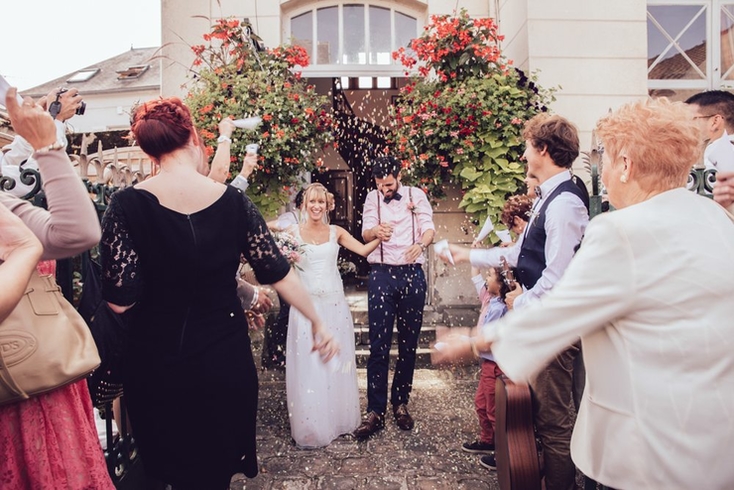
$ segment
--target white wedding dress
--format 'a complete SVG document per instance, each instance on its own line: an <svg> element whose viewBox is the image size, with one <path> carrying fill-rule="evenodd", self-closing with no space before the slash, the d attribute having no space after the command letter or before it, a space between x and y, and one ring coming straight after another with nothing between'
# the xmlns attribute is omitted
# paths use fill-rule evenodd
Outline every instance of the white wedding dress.
<svg viewBox="0 0 734 490"><path fill-rule="evenodd" d="M297 230L296 236L304 251L298 265L301 280L309 292L318 314L340 345L340 353L325 364L317 353L312 351L313 341L310 322L293 307L290 312L286 348L286 380L288 408L292 437L299 447L310 448L326 446L340 435L354 431L361 422L354 345L354 327L352 317L344 293L344 288L337 268L338 246L335 226L330 226L329 242L318 245L304 243Z"/></svg>

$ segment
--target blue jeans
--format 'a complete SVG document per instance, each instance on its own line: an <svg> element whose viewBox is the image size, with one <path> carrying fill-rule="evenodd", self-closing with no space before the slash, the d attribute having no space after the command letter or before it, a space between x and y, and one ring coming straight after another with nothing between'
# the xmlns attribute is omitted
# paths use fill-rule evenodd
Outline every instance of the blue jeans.
<svg viewBox="0 0 734 490"><path fill-rule="evenodd" d="M422 267L418 264L397 266L373 264L369 276L368 299L370 354L367 365L368 393L368 412L373 411L381 415L385 414L387 406L387 379L390 359L389 354L391 348L393 327L397 317L398 345L398 356L391 391L391 405L407 404L412 386L418 340L422 324L426 293L426 281Z"/></svg>

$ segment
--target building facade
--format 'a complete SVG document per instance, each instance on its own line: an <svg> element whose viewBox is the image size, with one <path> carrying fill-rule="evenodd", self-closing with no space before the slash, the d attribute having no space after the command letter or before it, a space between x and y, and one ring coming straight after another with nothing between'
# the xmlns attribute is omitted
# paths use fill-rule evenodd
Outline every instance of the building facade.
<svg viewBox="0 0 734 490"><path fill-rule="evenodd" d="M184 3L162 0L163 60L161 90L163 95L185 95L193 56L188 46L201 43L201 35L208 30L210 19L232 16L249 19L254 29L269 48L289 41L304 46L311 55L311 64L302 73L324 93L333 93L335 81L356 116L378 126L384 123L388 106L404 80L403 68L391 59L390 53L421 33L433 14L451 14L457 9L465 8L472 17L495 17L504 36L503 53L524 71L537 72L541 87L557 89L551 110L570 119L579 127L582 149L591 150L594 124L601 116L627 102L649 95L663 95L680 100L700 90L731 86L734 81L734 41L729 34L734 20L734 3L723 0L552 0L344 0L190 0ZM468 279L468 270L447 268L430 260L431 304L460 305L473 301L474 293ZM437 206L438 237L460 242L469 242L474 228L457 208L459 194ZM353 204L354 210L361 208L359 179L354 174L355 162L346 161L335 151L325 157L338 185L349 191L344 202ZM349 209L341 211L345 223L352 223L351 231L358 235L359 213ZM580 158L577 173L588 179Z"/></svg>

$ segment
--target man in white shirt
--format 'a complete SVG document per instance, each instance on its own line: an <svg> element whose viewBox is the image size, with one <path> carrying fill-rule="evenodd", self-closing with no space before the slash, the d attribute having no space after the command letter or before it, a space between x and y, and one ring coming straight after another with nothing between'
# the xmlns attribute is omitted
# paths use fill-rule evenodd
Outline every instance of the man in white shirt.
<svg viewBox="0 0 734 490"><path fill-rule="evenodd" d="M734 94L721 90L710 90L695 94L685 101L690 105L694 119L698 122L701 129L702 139L707 146L704 152L704 164L706 168L712 168L719 170L719 165L717 161L723 155L723 151L716 151L718 144L722 138L731 143L734 136ZM731 148L729 165L734 166L734 144ZM713 155L715 151L720 156L717 158Z"/></svg>
<svg viewBox="0 0 734 490"><path fill-rule="evenodd" d="M516 277L522 286L507 295L507 307L521 308L543 296L558 282L572 258L581 240L589 219L581 190L572 180L569 170L579 153L579 141L576 127L562 117L540 114L527 122L523 134L526 141L526 149L523 156L527 162L528 174L538 180L537 195L528 224L514 246L504 248L472 249L451 245L450 249L456 263L469 261L477 268L500 267L501 257L505 257L509 265L516 268ZM545 484L547 490L571 490L575 488L575 468L570 457L570 442L575 416L572 394L573 390L573 365L579 349L574 345L560 354L542 371L532 385L536 428L543 448L545 468Z"/></svg>
<svg viewBox="0 0 734 490"><path fill-rule="evenodd" d="M691 107L694 119L698 121L701 128L703 140L707 145L704 154L704 165L708 168L717 168L716 182L713 192L715 200L730 211L734 211L734 94L721 90L711 90L698 93L686 100ZM712 161L711 155L721 138L726 138L732 145L732 161L724 162ZM717 155L726 155L721 151L716 151Z"/></svg>

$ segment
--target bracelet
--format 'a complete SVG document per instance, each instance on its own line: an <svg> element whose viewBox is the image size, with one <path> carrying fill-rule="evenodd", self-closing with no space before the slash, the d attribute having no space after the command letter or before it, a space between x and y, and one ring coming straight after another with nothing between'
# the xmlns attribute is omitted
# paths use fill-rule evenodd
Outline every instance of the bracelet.
<svg viewBox="0 0 734 490"><path fill-rule="evenodd" d="M253 298L251 302L250 309L254 308L257 304L259 297L259 288L255 286L254 289L254 293Z"/></svg>
<svg viewBox="0 0 734 490"><path fill-rule="evenodd" d="M62 143L58 141L54 143L34 150L35 154L40 154L47 153L51 151L55 151L63 149L65 145Z"/></svg>
<svg viewBox="0 0 734 490"><path fill-rule="evenodd" d="M473 337L469 340L472 352L475 358L479 358L480 356L476 343L476 338Z"/></svg>

